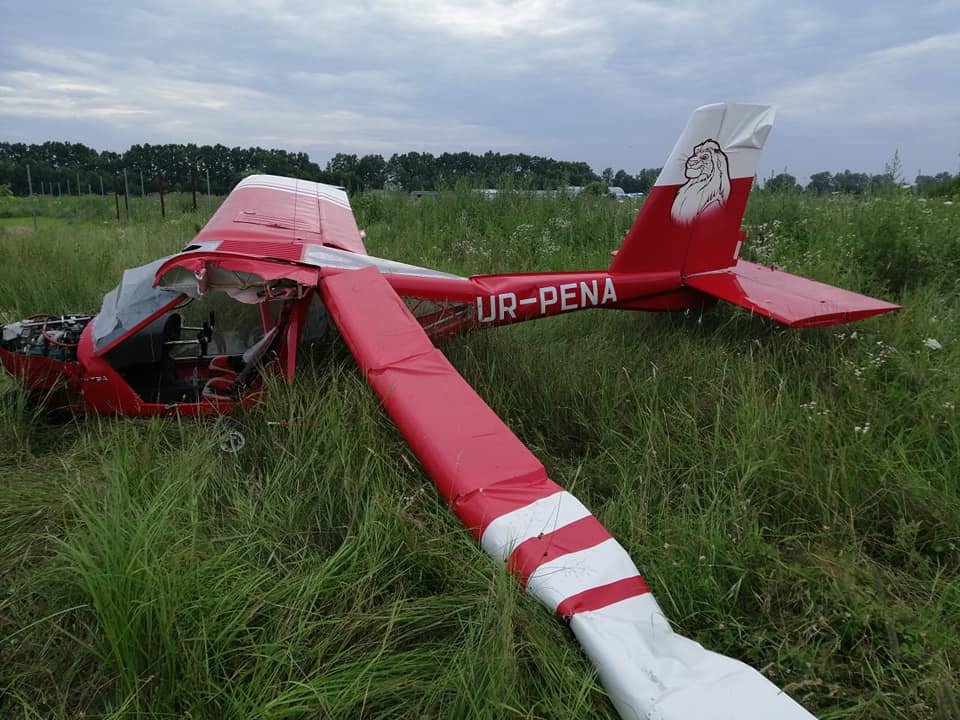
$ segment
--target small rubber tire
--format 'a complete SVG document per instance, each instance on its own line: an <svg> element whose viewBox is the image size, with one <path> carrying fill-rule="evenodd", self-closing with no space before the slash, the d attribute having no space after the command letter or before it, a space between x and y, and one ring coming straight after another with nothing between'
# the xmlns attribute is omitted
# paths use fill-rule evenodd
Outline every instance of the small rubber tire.
<svg viewBox="0 0 960 720"><path fill-rule="evenodd" d="M239 422L232 420L228 420L223 423L221 430L218 448L222 453L230 455L237 455L242 451L246 444L246 438L243 427Z"/></svg>

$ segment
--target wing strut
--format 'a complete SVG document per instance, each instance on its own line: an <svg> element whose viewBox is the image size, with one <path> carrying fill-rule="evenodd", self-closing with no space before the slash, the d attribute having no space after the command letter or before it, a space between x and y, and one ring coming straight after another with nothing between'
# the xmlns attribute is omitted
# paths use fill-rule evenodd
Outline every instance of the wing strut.
<svg viewBox="0 0 960 720"><path fill-rule="evenodd" d="M696 642L674 633L627 553L576 498L549 479L542 464L491 410L432 343L398 295L375 267L326 275L320 286L328 309L373 389L451 508L496 561L505 562L532 595L568 620L623 719L687 720L701 716L719 720L811 720L811 715L752 668L738 661L706 650Z"/></svg>

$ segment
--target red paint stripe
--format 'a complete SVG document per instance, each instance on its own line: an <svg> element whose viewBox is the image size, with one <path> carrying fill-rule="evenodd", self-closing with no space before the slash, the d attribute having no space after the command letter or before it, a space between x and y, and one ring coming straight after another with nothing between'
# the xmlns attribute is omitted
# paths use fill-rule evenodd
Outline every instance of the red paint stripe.
<svg viewBox="0 0 960 720"><path fill-rule="evenodd" d="M562 488L548 478L542 468L530 477L505 480L456 497L450 503L453 510L463 523L479 540L492 522L503 515L516 511L533 503L562 491Z"/></svg>
<svg viewBox="0 0 960 720"><path fill-rule="evenodd" d="M557 606L557 613L563 617L568 618L578 613L597 610L617 602L633 597L649 593L649 589L642 577L638 575L581 592L566 599Z"/></svg>
<svg viewBox="0 0 960 720"><path fill-rule="evenodd" d="M526 540L515 548L508 560L508 569L516 575L524 587L531 574L540 566L561 556L593 547L613 537L594 516L590 515L551 532Z"/></svg>

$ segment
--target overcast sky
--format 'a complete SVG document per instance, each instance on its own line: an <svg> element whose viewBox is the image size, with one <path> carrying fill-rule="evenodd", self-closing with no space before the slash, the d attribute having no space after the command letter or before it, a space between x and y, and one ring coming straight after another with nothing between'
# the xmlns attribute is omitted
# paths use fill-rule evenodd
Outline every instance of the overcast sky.
<svg viewBox="0 0 960 720"><path fill-rule="evenodd" d="M0 0L0 141L71 140L101 149L122 150L135 143L189 142L306 150L321 166L336 152L476 151L527 152L634 171L662 165L690 111L698 105L722 100L776 104L779 117L761 163L761 176L785 169L803 179L814 171L852 169L879 173L898 148L906 176L960 168L960 0L789 2L778 8L759 0L679 0L566 2L559 0L340 0L150 0L124 4Z"/></svg>

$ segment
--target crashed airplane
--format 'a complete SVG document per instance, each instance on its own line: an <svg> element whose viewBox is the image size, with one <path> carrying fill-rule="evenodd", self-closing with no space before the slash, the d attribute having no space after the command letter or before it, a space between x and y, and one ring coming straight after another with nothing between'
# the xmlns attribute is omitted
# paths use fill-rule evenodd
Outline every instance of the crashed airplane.
<svg viewBox="0 0 960 720"><path fill-rule="evenodd" d="M447 502L488 554L508 567L530 593L566 620L596 667L614 705L624 718L675 720L702 718L809 720L810 714L755 670L674 632L628 554L582 503L549 479L543 466L470 387L434 345L434 338L592 308L637 311L673 311L706 308L723 299L792 327L810 327L849 322L895 310L898 306L739 259L744 236L740 226L761 151L774 120L771 107L720 103L696 109L607 270L463 277L368 255L345 193L338 187L263 174L242 180L191 244L178 253L125 272L96 315L37 315L3 326L0 348L2 366L50 407L117 416L203 416L235 413L257 400L265 372L294 377L298 346L319 336L328 320L336 325L376 393Z"/></svg>

